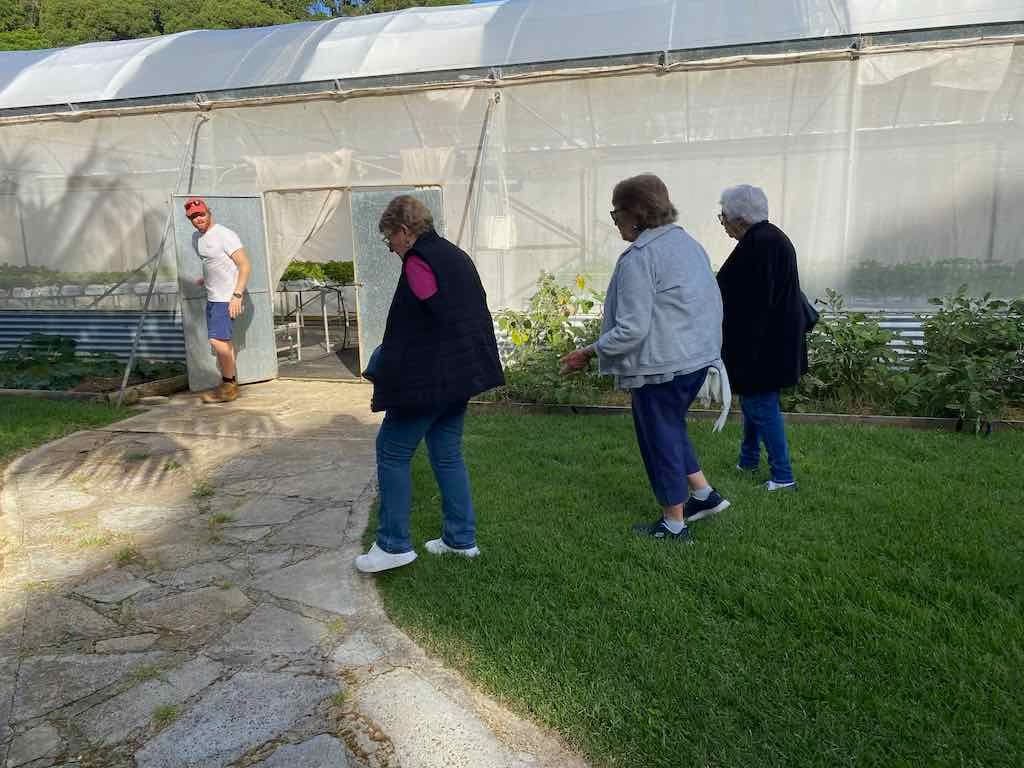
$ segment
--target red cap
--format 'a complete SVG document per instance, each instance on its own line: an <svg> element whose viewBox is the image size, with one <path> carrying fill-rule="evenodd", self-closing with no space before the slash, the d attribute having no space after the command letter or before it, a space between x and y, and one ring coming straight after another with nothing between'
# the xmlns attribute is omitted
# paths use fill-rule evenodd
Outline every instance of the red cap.
<svg viewBox="0 0 1024 768"><path fill-rule="evenodd" d="M207 205L203 199L198 197L191 197L184 203L184 209L187 217L190 217L195 214L200 213L210 213Z"/></svg>

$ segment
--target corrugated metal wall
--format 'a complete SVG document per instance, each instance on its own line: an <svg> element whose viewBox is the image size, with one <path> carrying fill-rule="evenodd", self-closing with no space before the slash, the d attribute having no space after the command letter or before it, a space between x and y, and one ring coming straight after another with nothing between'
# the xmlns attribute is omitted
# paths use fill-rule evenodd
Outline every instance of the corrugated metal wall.
<svg viewBox="0 0 1024 768"><path fill-rule="evenodd" d="M23 338L34 332L72 337L77 340L79 350L87 352L108 352L127 361L141 312L131 311L80 311L76 312L19 310L0 310L0 352L15 348ZM180 315L177 311L149 312L144 323L137 356L143 359L165 361L185 361L184 335Z"/></svg>

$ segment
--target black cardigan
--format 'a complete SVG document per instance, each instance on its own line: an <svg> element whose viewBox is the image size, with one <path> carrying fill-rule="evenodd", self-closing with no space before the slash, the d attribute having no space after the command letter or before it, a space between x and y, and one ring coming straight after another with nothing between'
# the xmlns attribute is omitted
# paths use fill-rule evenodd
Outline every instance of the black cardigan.
<svg viewBox="0 0 1024 768"><path fill-rule="evenodd" d="M426 300L419 300L412 291L403 269L390 307L374 383L374 392L371 406L374 411L394 409L421 412L462 401L504 383L491 317L483 287L474 264L466 253L432 230L418 237L407 255L416 254L429 265L437 281L438 291Z"/></svg>
<svg viewBox="0 0 1024 768"><path fill-rule="evenodd" d="M718 273L718 281L723 301L723 342L722 355L733 391L741 395L769 392L796 385L801 375L807 371L806 327L795 250L790 240L778 227L766 221L754 225L744 234Z"/></svg>

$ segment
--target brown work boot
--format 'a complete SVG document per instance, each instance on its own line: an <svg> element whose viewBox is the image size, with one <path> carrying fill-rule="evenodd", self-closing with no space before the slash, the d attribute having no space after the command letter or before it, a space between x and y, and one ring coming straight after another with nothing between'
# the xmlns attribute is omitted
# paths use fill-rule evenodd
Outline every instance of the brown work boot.
<svg viewBox="0 0 1024 768"><path fill-rule="evenodd" d="M234 401L238 396L238 385L234 382L222 382L219 386L205 392L200 396L203 403L220 403Z"/></svg>

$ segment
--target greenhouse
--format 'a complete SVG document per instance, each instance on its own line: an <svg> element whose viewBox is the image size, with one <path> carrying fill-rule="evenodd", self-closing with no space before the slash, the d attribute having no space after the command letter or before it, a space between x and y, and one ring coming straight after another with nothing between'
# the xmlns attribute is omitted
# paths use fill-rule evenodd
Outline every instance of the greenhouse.
<svg viewBox="0 0 1024 768"><path fill-rule="evenodd" d="M354 261L356 289L335 290L330 301L365 351L377 342L398 269L375 233L377 217L391 195L408 189L426 197L447 236L473 255L494 310L524 305L543 269L567 281L583 274L600 289L623 245L608 215L612 186L626 176L653 171L665 179L685 225L719 266L732 248L716 217L721 189L742 182L766 189L773 219L795 242L806 293L841 290L849 305L884 310L921 309L929 297L967 283L975 293L1024 294L1024 219L1018 214L1024 175L1024 137L1017 129L1024 78L1024 0L630 0L506 0L256 29L188 32L157 38L0 54L0 212L0 345L9 342L18 313L47 314L72 327L83 313L126 314L129 331L145 326L150 357L182 355L182 336L194 362L209 356L187 306L201 300L191 278L198 268L180 203L185 195L205 195L219 220L238 230L258 267L239 373L250 381L276 375L275 327L286 326L294 298L278 285L290 262Z"/></svg>

